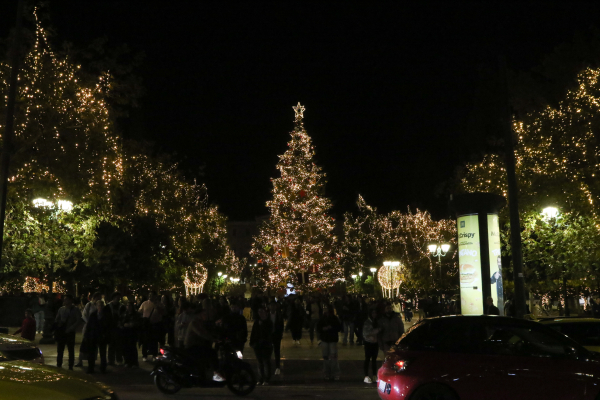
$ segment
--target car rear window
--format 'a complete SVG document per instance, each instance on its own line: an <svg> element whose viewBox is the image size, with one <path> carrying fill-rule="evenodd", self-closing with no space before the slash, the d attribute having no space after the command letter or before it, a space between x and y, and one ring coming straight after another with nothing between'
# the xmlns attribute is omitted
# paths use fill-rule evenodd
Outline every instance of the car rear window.
<svg viewBox="0 0 600 400"><path fill-rule="evenodd" d="M600 346L600 323L591 322L589 323L566 323L562 324L556 323L549 324L548 326L566 335L576 341L585 346Z"/></svg>
<svg viewBox="0 0 600 400"><path fill-rule="evenodd" d="M413 327L398 343L398 348L409 350L428 351L451 352L457 352L461 353L470 352L474 352L475 348L470 344L469 331L468 326L461 321L457 320L447 321L439 319L435 320L427 320L418 325Z"/></svg>

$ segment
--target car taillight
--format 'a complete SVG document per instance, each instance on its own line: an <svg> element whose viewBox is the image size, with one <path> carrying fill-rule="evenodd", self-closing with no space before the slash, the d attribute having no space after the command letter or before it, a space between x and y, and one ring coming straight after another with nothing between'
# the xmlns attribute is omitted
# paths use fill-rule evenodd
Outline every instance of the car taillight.
<svg viewBox="0 0 600 400"><path fill-rule="evenodd" d="M394 370L397 372L404 371L406 368L408 364L408 361L406 360L399 360L394 363Z"/></svg>

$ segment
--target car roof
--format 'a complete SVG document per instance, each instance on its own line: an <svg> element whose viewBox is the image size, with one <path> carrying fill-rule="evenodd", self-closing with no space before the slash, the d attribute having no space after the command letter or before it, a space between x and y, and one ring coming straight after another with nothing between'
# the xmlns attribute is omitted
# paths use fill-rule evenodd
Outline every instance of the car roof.
<svg viewBox="0 0 600 400"><path fill-rule="evenodd" d="M536 321L545 324L572 324L593 323L600 323L600 319L595 318L573 317L557 317L553 318L543 319Z"/></svg>
<svg viewBox="0 0 600 400"><path fill-rule="evenodd" d="M461 322L469 322L478 321L490 323L491 322L498 322L511 324L526 325L530 325L536 323L530 320L519 319L511 317L500 316L492 315L450 315L446 316L433 317L425 319L424 321L442 321L450 323Z"/></svg>
<svg viewBox="0 0 600 400"><path fill-rule="evenodd" d="M0 334L0 346L5 345L19 345L23 347L36 347L35 343L31 341L18 336L6 334Z"/></svg>

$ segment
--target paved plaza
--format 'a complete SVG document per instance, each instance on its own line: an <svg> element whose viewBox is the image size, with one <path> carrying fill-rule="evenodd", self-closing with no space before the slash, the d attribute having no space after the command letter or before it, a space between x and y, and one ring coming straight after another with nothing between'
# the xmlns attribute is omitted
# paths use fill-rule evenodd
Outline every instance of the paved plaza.
<svg viewBox="0 0 600 400"><path fill-rule="evenodd" d="M281 374L272 377L270 386L258 387L247 398L259 399L266 398L272 399L287 398L324 398L329 397L337 399L373 399L378 398L375 385L362 383L364 353L363 346L355 345L342 345L340 332L339 361L342 373L340 381L331 382L323 380L321 352L316 340L314 344L310 344L308 332L304 330L300 345L294 345L289 332L285 333L281 345ZM135 370L117 366L109 368L110 373L104 374L97 373L93 375L94 379L107 383L118 393L120 399L125 400L174 398L172 399L183 399L216 398L221 399L238 398L227 389L206 389L202 388L182 389L178 394L170 396L160 393L154 386L150 373L153 367L152 363L143 362L140 351L140 367ZM56 345L43 345L38 345L42 350L47 364L56 365ZM255 369L257 365L253 350L246 345L243 356ZM76 356L78 355L81 338L80 332L76 339ZM413 319L412 323L404 322L407 330L417 319ZM383 354L379 352L379 361L383 361ZM248 330L251 331L252 322L248 322ZM42 335L37 335L36 342L40 339ZM84 369L74 368L83 373ZM18 328L10 328L11 333Z"/></svg>

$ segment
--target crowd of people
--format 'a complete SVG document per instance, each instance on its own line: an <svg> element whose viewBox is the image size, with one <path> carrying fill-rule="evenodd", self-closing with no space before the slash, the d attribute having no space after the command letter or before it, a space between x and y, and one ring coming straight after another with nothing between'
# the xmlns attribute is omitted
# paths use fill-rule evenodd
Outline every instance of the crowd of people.
<svg viewBox="0 0 600 400"><path fill-rule="evenodd" d="M87 373L94 373L99 360L99 372L106 372L108 366L120 365L131 368L139 366L138 351L141 347L142 361L152 361L158 354L159 347L166 345L183 348L195 358L203 360L213 368L215 381L223 379L218 370L215 343L226 338L235 350L244 352L247 342L257 359L260 385L268 385L272 376L281 374L281 342L286 331L290 333L295 347L307 344L320 347L323 363L323 375L325 379L338 380L341 374L338 358L338 344L345 346L364 345L364 382L371 383L374 379L379 351L386 352L405 331L401 315L413 306L398 301L378 300L358 295L335 296L317 293L303 296L297 295L281 298L258 293L251 298L218 296L212 298L204 294L187 297L180 294L150 292L147 296L123 296L117 292L108 295L98 292L78 299L66 294L58 301L52 301L55 315L53 328L57 346L57 366L62 367L65 347L68 353L68 368L87 366ZM28 334L41 331L44 317L38 318L46 303L43 295L34 295L32 305L38 304L42 310L28 309L26 318ZM75 357L75 333L82 328L82 338L77 361ZM249 335L247 320L254 321Z"/></svg>

